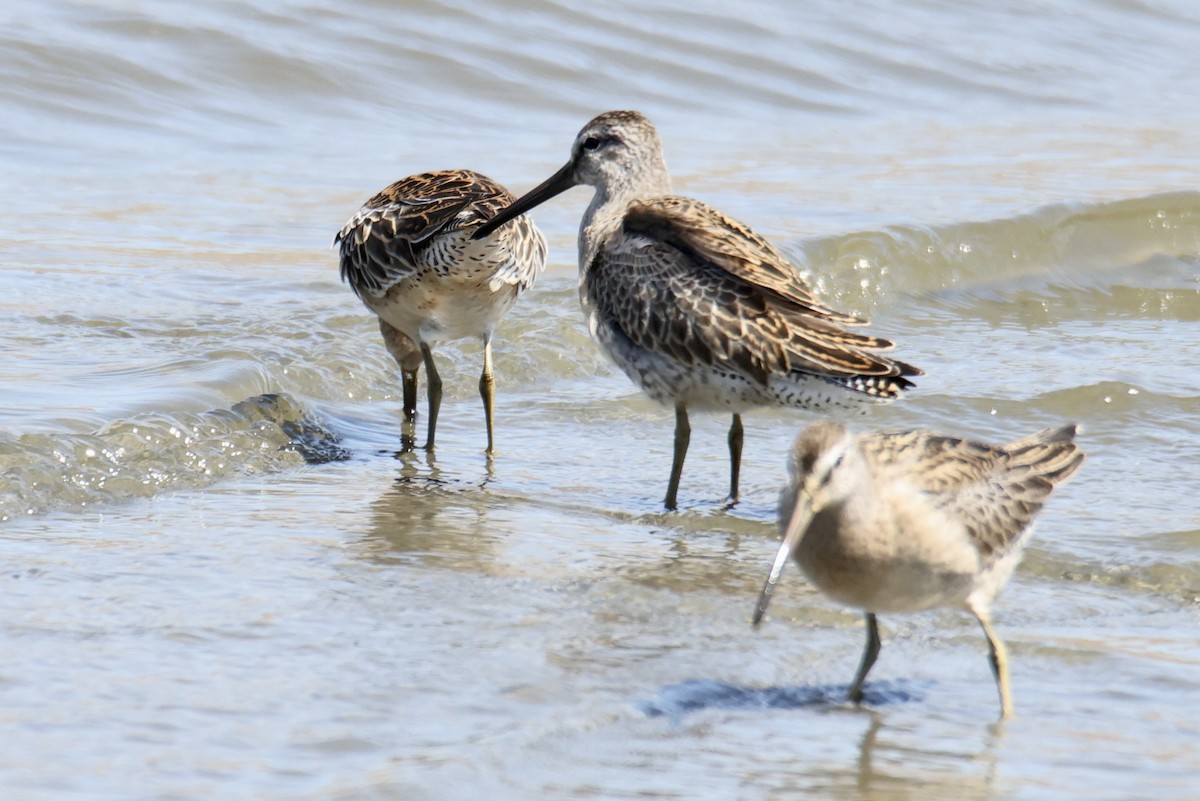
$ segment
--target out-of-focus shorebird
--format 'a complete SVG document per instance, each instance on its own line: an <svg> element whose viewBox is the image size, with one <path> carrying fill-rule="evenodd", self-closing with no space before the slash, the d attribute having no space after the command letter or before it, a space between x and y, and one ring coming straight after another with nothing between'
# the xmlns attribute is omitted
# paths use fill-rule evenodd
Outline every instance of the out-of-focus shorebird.
<svg viewBox="0 0 1200 801"><path fill-rule="evenodd" d="M1000 447L922 431L854 435L838 422L820 421L807 428L796 440L791 454L789 482L780 497L779 520L783 540L752 616L754 626L761 622L773 589L790 555L819 590L838 603L865 610L867 645L847 697L857 704L863 697L863 683L880 650L876 614L950 607L964 608L977 618L987 639L1003 717L1012 715L1007 653L990 622L990 604L1011 577L1032 531L1032 521L1057 485L1076 472L1084 457L1075 442L1076 426L1053 427Z"/></svg>
<svg viewBox="0 0 1200 801"><path fill-rule="evenodd" d="M485 411L488 455L494 453L494 382L491 343L496 324L545 267L547 247L543 236L527 216L520 216L484 237L472 237L479 226L514 201L511 193L487 177L469 170L447 170L414 175L394 183L367 201L334 239L340 254L340 273L367 307L378 316L385 345L401 367L403 378L403 405L406 422L415 420L418 370L423 362L427 375L428 416L426 448L433 450L443 385L431 351L436 342L467 337L482 338L484 363L479 385Z"/></svg>
<svg viewBox="0 0 1200 801"><path fill-rule="evenodd" d="M690 436L688 409L727 411L733 415L728 438L731 466L730 501L737 500L743 433L741 413L758 406L785 406L819 410L895 399L920 370L880 354L893 344L883 339L849 332L841 326L865 325L865 321L833 310L820 303L784 256L753 231L700 201L673 195L657 131L643 115L632 111L611 111L594 118L577 134L567 165L475 231L482 238L521 213L574 186L585 183L596 189L579 231L580 299L590 330L608 356L650 397L675 409L676 420L673 463L664 505L676 509L678 486Z"/></svg>

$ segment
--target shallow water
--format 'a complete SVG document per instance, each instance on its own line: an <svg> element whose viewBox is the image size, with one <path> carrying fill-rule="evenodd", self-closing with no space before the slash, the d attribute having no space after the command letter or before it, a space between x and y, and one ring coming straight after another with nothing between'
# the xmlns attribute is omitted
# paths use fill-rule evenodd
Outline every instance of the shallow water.
<svg viewBox="0 0 1200 801"><path fill-rule="evenodd" d="M771 6L731 19L723 4L616 4L600 11L552 1L491 6L310 1L273 4L10 3L0 35L0 106L11 130L0 146L4 297L0 300L0 653L0 795L6 798L777 798L1194 798L1199 783L1200 633L1200 194L1199 13L1185 2L1054 3L974 10L947 3ZM863 315L927 374L907 400L854 422L863 427L927 426L1001 442L1066 419L1081 423L1088 462L1047 506L1022 568L996 606L997 627L1011 648L1017 718L1000 728L982 638L968 616L951 612L882 619L884 647L862 711L839 701L862 649L862 624L789 573L760 632L747 620L774 550L774 505L789 442L809 416L768 410L747 417L742 503L725 510L725 419L696 415L678 514L660 511L670 457L671 415L640 396L587 339L576 302L573 240L587 192L578 189L536 211L552 247L550 270L502 324L496 347L498 458L485 462L475 342L438 348L446 388L436 457L400 453L399 378L370 316L338 279L331 237L365 198L394 179L429 168L474 167L523 192L563 163L573 134L596 111L637 107L659 124L678 191L704 198L774 239L833 306Z"/></svg>

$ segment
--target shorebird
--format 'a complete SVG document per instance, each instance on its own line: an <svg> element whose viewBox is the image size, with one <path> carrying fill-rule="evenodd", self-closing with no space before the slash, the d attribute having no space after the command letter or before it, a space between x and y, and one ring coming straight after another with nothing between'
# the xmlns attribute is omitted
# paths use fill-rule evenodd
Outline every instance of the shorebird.
<svg viewBox="0 0 1200 801"><path fill-rule="evenodd" d="M690 437L688 409L729 411L730 501L737 501L743 436L742 413L757 406L782 406L818 409L855 406L862 401L891 401L912 384L906 377L922 374L918 368L880 355L893 344L884 339L849 332L840 326L865 324L865 320L834 311L819 302L786 258L758 234L700 201L673 195L656 128L638 111L612 111L596 116L577 134L566 166L476 230L475 237L485 236L510 219L578 184L591 185L596 192L582 219L579 234L580 299L589 329L607 355L651 398L675 409L674 456L664 506L675 510L679 483Z"/></svg>
<svg viewBox="0 0 1200 801"><path fill-rule="evenodd" d="M924 431L854 435L838 422L820 421L807 428L796 440L790 458L790 478L779 499L779 522L783 539L753 614L752 624L759 625L788 557L792 554L809 580L833 601L865 611L867 640L861 663L848 694L849 701L862 702L864 681L880 650L876 614L952 607L967 609L979 621L989 644L991 666L999 692L1002 718L1012 714L1007 651L990 624L990 604L1012 575L1032 531L1032 521L1057 485L1075 472L1085 457L1075 443L1075 425L1047 429L1000 447Z"/></svg>
<svg viewBox="0 0 1200 801"><path fill-rule="evenodd" d="M496 324L545 267L547 248L544 237L527 216L520 216L486 238L472 237L478 226L513 201L514 195L487 177L469 170L447 170L414 175L394 183L367 201L334 238L340 253L340 275L378 318L385 345L402 369L405 421L413 423L416 413L417 375L422 362L426 368L428 413L426 449L433 450L443 385L431 351L436 342L477 336L483 341L483 369L479 384L485 412L488 455L494 453L494 382L491 343Z"/></svg>

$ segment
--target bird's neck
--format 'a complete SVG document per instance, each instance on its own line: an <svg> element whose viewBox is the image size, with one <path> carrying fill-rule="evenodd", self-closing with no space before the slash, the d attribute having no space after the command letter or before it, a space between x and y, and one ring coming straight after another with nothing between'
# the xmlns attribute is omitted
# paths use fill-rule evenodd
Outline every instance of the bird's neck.
<svg viewBox="0 0 1200 801"><path fill-rule="evenodd" d="M643 169L636 176L624 175L598 185L591 201L582 218L578 240L581 271L587 270L599 252L612 237L620 233L626 211L631 203L641 198L671 194L671 181L665 165L661 161Z"/></svg>

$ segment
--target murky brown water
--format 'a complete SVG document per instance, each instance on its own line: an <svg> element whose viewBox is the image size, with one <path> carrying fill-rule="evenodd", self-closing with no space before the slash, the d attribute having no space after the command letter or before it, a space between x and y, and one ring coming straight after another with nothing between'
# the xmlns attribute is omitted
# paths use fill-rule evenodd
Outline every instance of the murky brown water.
<svg viewBox="0 0 1200 801"><path fill-rule="evenodd" d="M1011 9L881 3L822 8L780 3L731 17L719 4L578 10L569 4L341 3L313 0L273 5L16 3L0 31L3 204L0 395L0 797L17 799L254 798L918 798L1193 798L1199 785L1200 629L1200 193L1199 14L1189 3L1051 3ZM871 427L927 426L1001 441L1065 419L1080 422L1090 461L1048 506L1022 569L996 606L997 627L1011 647L1017 719L999 729L982 639L966 614L887 617L868 710L839 702L862 649L861 621L791 577L759 633L747 621L774 548L774 502L801 413L767 410L747 418L743 503L725 511L725 419L697 416L677 514L661 513L673 422L604 361L584 332L575 294L574 242L583 189L537 210L552 247L550 271L502 325L496 346L498 457L488 469L477 393L479 346L463 342L439 348L447 389L436 456L398 456L400 384L371 317L338 280L331 236L366 197L395 178L432 167L475 167L524 192L562 163L574 132L596 111L636 107L658 122L678 189L718 205L779 242L833 305L863 314L928 374L908 400L856 422Z"/></svg>

